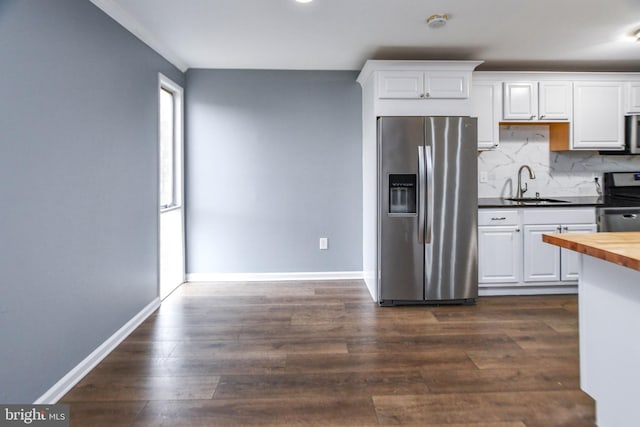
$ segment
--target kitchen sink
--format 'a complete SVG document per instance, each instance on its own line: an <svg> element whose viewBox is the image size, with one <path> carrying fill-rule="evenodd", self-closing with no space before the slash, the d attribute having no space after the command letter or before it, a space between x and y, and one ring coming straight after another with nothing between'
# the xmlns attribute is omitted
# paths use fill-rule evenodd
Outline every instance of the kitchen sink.
<svg viewBox="0 0 640 427"><path fill-rule="evenodd" d="M506 198L506 200L524 204L544 204L565 203L569 203L568 201L556 199L546 198L542 198L534 197L532 198Z"/></svg>

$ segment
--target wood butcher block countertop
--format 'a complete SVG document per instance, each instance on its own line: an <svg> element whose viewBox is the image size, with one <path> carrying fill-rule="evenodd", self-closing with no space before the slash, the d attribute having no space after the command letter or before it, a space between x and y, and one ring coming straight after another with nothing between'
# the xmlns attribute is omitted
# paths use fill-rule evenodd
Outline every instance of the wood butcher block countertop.
<svg viewBox="0 0 640 427"><path fill-rule="evenodd" d="M636 270L640 271L640 232L601 232L603 233L565 234L543 234L543 241L552 244L588 255Z"/></svg>

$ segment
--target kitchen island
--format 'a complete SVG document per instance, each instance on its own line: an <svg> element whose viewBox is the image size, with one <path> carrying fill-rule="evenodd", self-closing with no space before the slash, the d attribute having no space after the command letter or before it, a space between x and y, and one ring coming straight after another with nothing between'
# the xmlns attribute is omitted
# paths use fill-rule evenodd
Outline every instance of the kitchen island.
<svg viewBox="0 0 640 427"><path fill-rule="evenodd" d="M544 234L542 241L581 253L581 266L579 280L579 323L581 388L595 400L598 427L638 426L637 407L640 402L637 388L640 383L640 232L619 233Z"/></svg>

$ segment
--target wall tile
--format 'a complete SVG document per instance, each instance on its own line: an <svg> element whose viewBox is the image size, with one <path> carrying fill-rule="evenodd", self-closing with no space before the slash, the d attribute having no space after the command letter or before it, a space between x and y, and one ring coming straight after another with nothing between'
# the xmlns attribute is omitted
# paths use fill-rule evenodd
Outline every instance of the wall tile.
<svg viewBox="0 0 640 427"><path fill-rule="evenodd" d="M537 191L543 196L594 196L598 194L593 177L597 175L602 183L602 174L607 171L640 170L640 156L603 156L594 151L574 152L549 152L549 131L547 126L521 126L513 125L500 127L500 146L497 150L478 152L478 173L487 172L488 182L478 184L478 197L508 197L515 196L517 184L517 172L521 165L528 164L536 174L536 179L530 180L526 171L523 172L523 181L528 184L528 195L534 196Z"/></svg>

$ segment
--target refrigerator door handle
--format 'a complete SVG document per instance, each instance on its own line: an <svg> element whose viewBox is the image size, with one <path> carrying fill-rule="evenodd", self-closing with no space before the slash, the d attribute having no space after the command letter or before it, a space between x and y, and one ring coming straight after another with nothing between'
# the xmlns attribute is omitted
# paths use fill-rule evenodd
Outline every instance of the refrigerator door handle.
<svg viewBox="0 0 640 427"><path fill-rule="evenodd" d="M424 244L425 224L425 213L426 185L425 162L425 153L424 146L418 146L418 160L419 174L418 172L419 180L418 187L419 191L418 220L418 244Z"/></svg>
<svg viewBox="0 0 640 427"><path fill-rule="evenodd" d="M426 170L427 192L427 210L425 243L430 245L432 238L432 234L434 211L434 193L433 170L433 157L432 153L433 147L428 145L424 150L426 155Z"/></svg>

